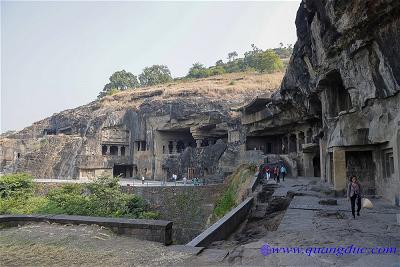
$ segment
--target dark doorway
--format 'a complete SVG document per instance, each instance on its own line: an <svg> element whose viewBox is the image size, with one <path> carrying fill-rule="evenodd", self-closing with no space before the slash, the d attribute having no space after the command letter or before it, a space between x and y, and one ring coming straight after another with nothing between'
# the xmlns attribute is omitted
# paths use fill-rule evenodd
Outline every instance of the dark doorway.
<svg viewBox="0 0 400 267"><path fill-rule="evenodd" d="M111 146L110 149L110 154L113 155L118 155L118 147L116 146Z"/></svg>
<svg viewBox="0 0 400 267"><path fill-rule="evenodd" d="M134 177L133 176L133 165L114 165L113 170L113 175L114 177L118 176L122 178Z"/></svg>
<svg viewBox="0 0 400 267"><path fill-rule="evenodd" d="M177 144L177 152L180 153L184 151L185 147L184 142L182 141L178 141Z"/></svg>
<svg viewBox="0 0 400 267"><path fill-rule="evenodd" d="M288 152L295 153L297 152L297 139L296 135L292 134L291 136L290 134L289 143L289 147L290 151Z"/></svg>
<svg viewBox="0 0 400 267"><path fill-rule="evenodd" d="M314 177L319 177L321 176L320 163L320 159L319 155L316 155L313 159L313 165L314 173Z"/></svg>
<svg viewBox="0 0 400 267"><path fill-rule="evenodd" d="M375 163L373 162L372 151L346 151L346 171L347 179L353 175L357 175L356 176L360 182L362 187L365 194L374 195L376 190L375 185Z"/></svg>
<svg viewBox="0 0 400 267"><path fill-rule="evenodd" d="M107 153L107 147L108 146L104 145L102 147L102 155L106 155Z"/></svg>

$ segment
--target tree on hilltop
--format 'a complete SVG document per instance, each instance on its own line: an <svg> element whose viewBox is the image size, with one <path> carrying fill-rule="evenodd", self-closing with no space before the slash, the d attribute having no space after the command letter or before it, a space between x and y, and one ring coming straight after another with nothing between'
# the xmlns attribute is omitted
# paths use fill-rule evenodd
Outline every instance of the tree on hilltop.
<svg viewBox="0 0 400 267"><path fill-rule="evenodd" d="M202 64L198 62L197 62L192 65L192 66L189 70L189 72L187 76L189 78L202 78L210 76L209 73L208 69Z"/></svg>
<svg viewBox="0 0 400 267"><path fill-rule="evenodd" d="M230 63L232 61L235 60L236 57L238 57L238 53L236 51L232 51L234 52L228 53L228 59Z"/></svg>
<svg viewBox="0 0 400 267"><path fill-rule="evenodd" d="M112 74L109 78L110 82L105 85L103 89L100 93L98 97L99 98L100 98L106 95L110 94L130 88L136 88L140 86L137 78L138 77L133 74L124 70L120 70L122 71L117 71Z"/></svg>
<svg viewBox="0 0 400 267"><path fill-rule="evenodd" d="M169 69L166 65L152 65L154 66L144 68L142 73L139 75L139 79L141 86L149 86L167 82L172 81L172 78L171 73Z"/></svg>

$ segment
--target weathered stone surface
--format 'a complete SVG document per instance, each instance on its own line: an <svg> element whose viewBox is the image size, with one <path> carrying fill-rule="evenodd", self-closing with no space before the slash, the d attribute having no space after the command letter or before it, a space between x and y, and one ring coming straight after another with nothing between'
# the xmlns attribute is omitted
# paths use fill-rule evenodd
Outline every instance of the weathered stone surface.
<svg viewBox="0 0 400 267"><path fill-rule="evenodd" d="M322 205L337 205L337 200L335 199L323 199L325 200L320 200L318 203Z"/></svg>
<svg viewBox="0 0 400 267"><path fill-rule="evenodd" d="M400 188L400 129L400 79L398 62L400 58L400 2L389 0L363 1L315 0L304 0L300 5L296 19L297 34L298 38L288 67L279 91L273 94L266 108L254 113L243 115L242 123L248 128L248 134L259 135L275 134L287 138L292 135L304 142L304 125L309 125L311 130L306 142L301 144L303 153L298 155L296 160L304 163L299 165L299 172L307 176L313 176L311 170L314 159L320 162L320 175L317 175L314 167L314 175L334 184L335 191L342 192L346 187L350 175L357 175L365 190L364 194L380 195L394 203L398 203ZM313 160L309 157L319 146L320 151Z"/></svg>

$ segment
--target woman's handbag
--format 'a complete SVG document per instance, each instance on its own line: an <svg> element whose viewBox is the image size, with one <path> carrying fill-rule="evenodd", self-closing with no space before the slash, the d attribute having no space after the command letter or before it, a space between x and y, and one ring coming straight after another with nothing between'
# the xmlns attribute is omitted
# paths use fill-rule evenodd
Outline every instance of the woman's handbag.
<svg viewBox="0 0 400 267"><path fill-rule="evenodd" d="M362 207L365 208L372 209L373 207L373 205L371 201L370 200L366 198L362 198Z"/></svg>

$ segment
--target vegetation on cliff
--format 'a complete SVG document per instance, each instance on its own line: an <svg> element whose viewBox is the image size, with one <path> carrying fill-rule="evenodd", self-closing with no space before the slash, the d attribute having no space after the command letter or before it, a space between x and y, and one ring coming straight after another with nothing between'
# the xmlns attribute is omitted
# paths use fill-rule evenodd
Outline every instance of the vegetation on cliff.
<svg viewBox="0 0 400 267"><path fill-rule="evenodd" d="M248 189L253 177L256 170L256 165L242 165L231 175L226 179L226 183L225 188L219 199L216 202L213 212L213 217L212 221L215 221L221 218L233 208L241 202L247 196Z"/></svg>
<svg viewBox="0 0 400 267"><path fill-rule="evenodd" d="M87 184L69 184L59 187L51 189L45 196L37 196L34 194L36 186L32 177L26 174L17 173L0 177L0 214L62 214L92 216L117 217L139 218L154 219L158 217L157 213L150 210L148 205L141 197L131 194L122 193L117 178L107 177L99 177L95 182Z"/></svg>

